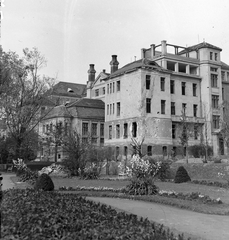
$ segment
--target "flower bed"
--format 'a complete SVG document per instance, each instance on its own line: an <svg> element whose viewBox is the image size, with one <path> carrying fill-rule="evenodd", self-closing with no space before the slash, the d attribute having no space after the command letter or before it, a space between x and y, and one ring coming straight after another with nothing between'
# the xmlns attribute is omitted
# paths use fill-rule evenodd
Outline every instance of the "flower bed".
<svg viewBox="0 0 229 240"><path fill-rule="evenodd" d="M160 196L182 199L184 200L197 201L201 202L205 204L221 204L222 202L220 198L214 199L213 199L208 196L197 192L189 193L190 194L177 193L173 191L168 191L160 190L157 194ZM117 189L105 187L92 187L76 186L75 188L71 187L66 187L64 186L59 188L60 191L102 191L118 193L122 193L128 195L130 195L126 189L127 188L121 188Z"/></svg>
<svg viewBox="0 0 229 240"><path fill-rule="evenodd" d="M3 239L64 239L68 240L77 239L83 240L90 239L104 239L102 240L115 239L119 240L124 239L134 240L137 239L142 239L185 240L180 234L177 238L170 230L165 230L163 226L155 224L146 219L139 218L135 215L122 212L117 212L112 208L102 204L98 204L81 197L79 197L74 194L59 194L55 192L50 192L27 190L12 189L4 192L4 199L2 205L2 223L1 230Z"/></svg>

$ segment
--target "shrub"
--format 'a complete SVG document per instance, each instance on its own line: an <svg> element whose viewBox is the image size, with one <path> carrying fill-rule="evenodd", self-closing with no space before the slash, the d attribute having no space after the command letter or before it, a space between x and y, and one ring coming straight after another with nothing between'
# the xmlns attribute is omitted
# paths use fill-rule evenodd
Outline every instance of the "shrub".
<svg viewBox="0 0 229 240"><path fill-rule="evenodd" d="M81 179L89 180L92 179L98 179L99 175L96 164L92 163L92 165L89 165L91 166L85 168L83 172L79 174Z"/></svg>
<svg viewBox="0 0 229 240"><path fill-rule="evenodd" d="M194 145L189 147L189 154L193 156L194 158L198 158L203 157L206 155L206 151L204 145L200 145L202 144L198 145ZM213 148L210 146L208 146L207 149L208 156L212 156L213 154Z"/></svg>
<svg viewBox="0 0 229 240"><path fill-rule="evenodd" d="M219 156L215 156L210 159L210 160L214 162L215 163L221 163L221 158Z"/></svg>
<svg viewBox="0 0 229 240"><path fill-rule="evenodd" d="M186 170L183 166L180 166L177 171L175 177L174 182L177 183L181 183L191 181L191 179L188 174Z"/></svg>
<svg viewBox="0 0 229 240"><path fill-rule="evenodd" d="M37 180L34 187L35 190L53 191L54 189L54 184L52 180L48 174L44 173L40 175Z"/></svg>

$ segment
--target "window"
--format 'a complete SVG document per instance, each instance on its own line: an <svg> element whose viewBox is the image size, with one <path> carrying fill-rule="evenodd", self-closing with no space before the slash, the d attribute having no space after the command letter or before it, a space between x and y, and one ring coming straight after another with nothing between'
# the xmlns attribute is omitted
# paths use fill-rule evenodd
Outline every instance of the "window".
<svg viewBox="0 0 229 240"><path fill-rule="evenodd" d="M225 81L229 81L229 72L227 72L227 80Z"/></svg>
<svg viewBox="0 0 229 240"><path fill-rule="evenodd" d="M212 108L217 109L219 105L218 102L219 104L219 96L217 95L212 95Z"/></svg>
<svg viewBox="0 0 229 240"><path fill-rule="evenodd" d="M117 81L117 92L120 91L120 81Z"/></svg>
<svg viewBox="0 0 229 240"><path fill-rule="evenodd" d="M147 146L147 154L148 156L152 156L152 146Z"/></svg>
<svg viewBox="0 0 229 240"><path fill-rule="evenodd" d="M216 115L213 115L213 128L215 129L219 129L219 119L220 117Z"/></svg>
<svg viewBox="0 0 229 240"><path fill-rule="evenodd" d="M103 87L103 95L105 95L105 87Z"/></svg>
<svg viewBox="0 0 229 240"><path fill-rule="evenodd" d="M213 52L210 52L210 60L213 60Z"/></svg>
<svg viewBox="0 0 229 240"><path fill-rule="evenodd" d="M214 74L211 74L211 87L217 87L217 85L218 75Z"/></svg>
<svg viewBox="0 0 229 240"><path fill-rule="evenodd" d="M44 134L45 132L45 125L43 125L43 129L42 130Z"/></svg>
<svg viewBox="0 0 229 240"><path fill-rule="evenodd" d="M211 66L210 71L215 72L217 72L217 68L213 67L212 68Z"/></svg>
<svg viewBox="0 0 229 240"><path fill-rule="evenodd" d="M100 145L103 146L104 144L104 138L100 138Z"/></svg>
<svg viewBox="0 0 229 240"><path fill-rule="evenodd" d="M46 128L46 132L50 131L49 130L49 125L47 123Z"/></svg>
<svg viewBox="0 0 229 240"><path fill-rule="evenodd" d="M112 104L110 104L110 116L112 113Z"/></svg>
<svg viewBox="0 0 229 240"><path fill-rule="evenodd" d="M117 145L115 154L116 156L116 160L118 160L119 154L119 147Z"/></svg>
<svg viewBox="0 0 229 240"><path fill-rule="evenodd" d="M107 104L107 115L109 115L109 104Z"/></svg>
<svg viewBox="0 0 229 240"><path fill-rule="evenodd" d="M151 76L150 75L146 75L146 89L149 90L150 88Z"/></svg>
<svg viewBox="0 0 229 240"><path fill-rule="evenodd" d="M218 55L219 54L215 53L215 61L218 61Z"/></svg>
<svg viewBox="0 0 229 240"><path fill-rule="evenodd" d="M128 138L128 123L124 123L124 133L123 137L124 139Z"/></svg>
<svg viewBox="0 0 229 240"><path fill-rule="evenodd" d="M115 82L113 82L113 94L115 91Z"/></svg>
<svg viewBox="0 0 229 240"><path fill-rule="evenodd" d="M109 84L107 84L107 94L109 94Z"/></svg>
<svg viewBox="0 0 229 240"><path fill-rule="evenodd" d="M222 81L225 81L225 72L223 70L221 73L221 77Z"/></svg>
<svg viewBox="0 0 229 240"><path fill-rule="evenodd" d="M151 99L150 98L146 98L146 113L151 113Z"/></svg>
<svg viewBox="0 0 229 240"><path fill-rule="evenodd" d="M176 137L176 125L174 124L172 124L172 139L175 139Z"/></svg>
<svg viewBox="0 0 229 240"><path fill-rule="evenodd" d="M69 130L68 125L68 124L69 123L65 122L65 128L64 126L65 135L69 134L68 133L68 128ZM52 124L51 126L50 124L50 132L51 130Z"/></svg>
<svg viewBox="0 0 229 240"><path fill-rule="evenodd" d="M197 96L197 84L193 83L193 96Z"/></svg>
<svg viewBox="0 0 229 240"><path fill-rule="evenodd" d="M120 138L120 125L118 123L116 126L116 138Z"/></svg>
<svg viewBox="0 0 229 240"><path fill-rule="evenodd" d="M115 104L113 102L113 115L115 112Z"/></svg>
<svg viewBox="0 0 229 240"><path fill-rule="evenodd" d="M112 92L112 83L110 83L110 95Z"/></svg>
<svg viewBox="0 0 229 240"><path fill-rule="evenodd" d="M161 83L160 81L161 85L161 91L165 91L165 78L163 77L161 77Z"/></svg>
<svg viewBox="0 0 229 240"><path fill-rule="evenodd" d="M175 81L174 80L170 80L170 93L173 94L175 93Z"/></svg>
<svg viewBox="0 0 229 240"><path fill-rule="evenodd" d="M198 138L198 126L196 125L194 125L194 139L197 140Z"/></svg>
<svg viewBox="0 0 229 240"><path fill-rule="evenodd" d="M186 108L187 104L186 103L182 103L182 110L185 115L186 112Z"/></svg>
<svg viewBox="0 0 229 240"><path fill-rule="evenodd" d="M197 113L198 105L194 104L193 107L193 116L196 117L197 117Z"/></svg>
<svg viewBox="0 0 229 240"><path fill-rule="evenodd" d="M92 123L91 128L91 135L93 136L97 136L97 123Z"/></svg>
<svg viewBox="0 0 229 240"><path fill-rule="evenodd" d="M175 102L171 102L171 115L175 115Z"/></svg>
<svg viewBox="0 0 229 240"><path fill-rule="evenodd" d="M117 116L120 116L120 102L117 102Z"/></svg>
<svg viewBox="0 0 229 240"><path fill-rule="evenodd" d="M162 152L163 156L167 156L167 146L163 146L162 148Z"/></svg>
<svg viewBox="0 0 229 240"><path fill-rule="evenodd" d="M109 139L112 139L112 126L110 124L109 129Z"/></svg>
<svg viewBox="0 0 229 240"><path fill-rule="evenodd" d="M185 94L186 83L184 82L182 82L181 89L182 87L181 91L182 89L182 95L186 95Z"/></svg>
<svg viewBox="0 0 229 240"><path fill-rule="evenodd" d="M88 123L82 123L82 134L83 136L88 135Z"/></svg>
<svg viewBox="0 0 229 240"><path fill-rule="evenodd" d="M137 124L138 123L134 122L132 124L132 137L137 137Z"/></svg>
<svg viewBox="0 0 229 240"><path fill-rule="evenodd" d="M224 100L224 88L222 88L222 100Z"/></svg>
<svg viewBox="0 0 229 240"><path fill-rule="evenodd" d="M104 124L102 122L100 125L100 136L103 137L104 135Z"/></svg>
<svg viewBox="0 0 229 240"><path fill-rule="evenodd" d="M161 100L161 114L165 114L165 105L166 101L165 100Z"/></svg>
<svg viewBox="0 0 229 240"><path fill-rule="evenodd" d="M54 131L53 130L53 124L51 122L50 127L50 132Z"/></svg>
<svg viewBox="0 0 229 240"><path fill-rule="evenodd" d="M99 96L99 89L96 89L95 92L95 96Z"/></svg>
<svg viewBox="0 0 229 240"><path fill-rule="evenodd" d="M58 159L61 159L61 154L58 154Z"/></svg>
<svg viewBox="0 0 229 240"><path fill-rule="evenodd" d="M127 157L128 153L128 147L126 146L124 146L124 156Z"/></svg>

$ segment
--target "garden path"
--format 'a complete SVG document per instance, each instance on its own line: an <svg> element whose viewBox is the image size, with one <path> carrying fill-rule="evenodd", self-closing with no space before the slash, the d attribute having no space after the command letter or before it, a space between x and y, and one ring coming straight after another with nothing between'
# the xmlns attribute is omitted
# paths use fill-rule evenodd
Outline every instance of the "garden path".
<svg viewBox="0 0 229 240"><path fill-rule="evenodd" d="M135 214L141 217L147 218L151 221L162 224L167 227L175 233L175 232L179 233L183 232L186 237L192 237L192 239L211 240L229 240L229 217L227 216L211 215L198 213L176 208L159 204L125 199L109 198L91 197L87 197L87 199L102 203L123 211L130 213Z"/></svg>

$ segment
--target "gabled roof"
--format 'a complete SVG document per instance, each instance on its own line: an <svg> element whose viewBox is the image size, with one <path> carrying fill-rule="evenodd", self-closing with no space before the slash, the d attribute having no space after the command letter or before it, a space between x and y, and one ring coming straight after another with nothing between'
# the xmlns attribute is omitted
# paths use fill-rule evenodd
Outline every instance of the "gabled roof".
<svg viewBox="0 0 229 240"><path fill-rule="evenodd" d="M181 51L177 54L183 54L187 52L195 51L202 48L209 48L217 50L222 51L222 49L206 42L201 42L203 43L199 43L199 44L188 47L184 50Z"/></svg>
<svg viewBox="0 0 229 240"><path fill-rule="evenodd" d="M46 115L44 119L47 119L61 117L70 118L71 116L70 112L67 110L66 106L62 105L58 105L60 106L57 106L50 110L50 112Z"/></svg>
<svg viewBox="0 0 229 240"><path fill-rule="evenodd" d="M105 108L105 105L103 101L99 99L82 98L80 99L79 99L74 102L67 105L67 108L74 107L72 106L78 107L95 108L101 108L101 109Z"/></svg>
<svg viewBox="0 0 229 240"><path fill-rule="evenodd" d="M80 98L86 96L86 84L82 84L67 82L58 82L53 88L51 95L69 96L74 97Z"/></svg>
<svg viewBox="0 0 229 240"><path fill-rule="evenodd" d="M75 117L83 119L97 119L104 120L105 118L105 105L103 101L98 99L94 99L82 98L73 103L66 106L69 111L70 113L71 111L72 116Z"/></svg>
<svg viewBox="0 0 229 240"><path fill-rule="evenodd" d="M115 77L119 75L120 75L133 71L137 70L139 68L149 68L156 71L163 71L168 72L168 70L163 68L160 66L154 61L143 58L143 59L138 60L128 64L119 69L110 75L110 76L106 79Z"/></svg>
<svg viewBox="0 0 229 240"><path fill-rule="evenodd" d="M110 77L110 74L105 72L100 72L99 75L98 75L93 83L93 86L97 83L99 79L102 80L106 79L109 75Z"/></svg>

